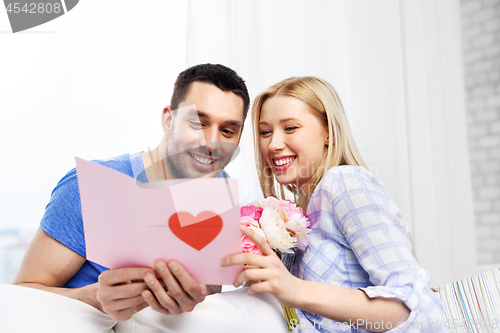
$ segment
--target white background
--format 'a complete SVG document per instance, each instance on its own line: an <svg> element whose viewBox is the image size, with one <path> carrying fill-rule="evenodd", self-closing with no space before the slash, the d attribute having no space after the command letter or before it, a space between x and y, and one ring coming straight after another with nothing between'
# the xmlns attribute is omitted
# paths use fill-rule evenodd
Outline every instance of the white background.
<svg viewBox="0 0 500 333"><path fill-rule="evenodd" d="M0 143L2 153L0 179L0 228L21 227L36 228L53 188L61 177L75 166L75 155L86 159L101 159L155 147L161 139L160 116L162 109L169 104L173 84L178 73L185 68L185 44L187 3L183 1L150 1L146 4L118 1L87 1L80 1L75 8L60 18L29 30L15 34L11 33L6 11L0 10Z"/></svg>
<svg viewBox="0 0 500 333"><path fill-rule="evenodd" d="M0 229L15 228L36 229L53 187L61 177L74 166L74 156L90 159L106 158L155 147L161 138L160 112L169 102L173 84L178 73L188 66L205 62L222 63L234 69L247 81L251 98L271 84L290 76L313 75L324 78L335 86L343 102L361 153L373 172L386 184L409 223L416 240L420 262L434 277L432 284L448 282L476 273L474 228L466 136L458 0L399 1L395 0L239 1L222 0L154 1L82 0L72 11L55 20L22 33L12 34L5 11L0 10L0 146L2 154L0 178ZM231 176L240 179L240 200L246 203L260 194L255 174L250 125L248 120L241 145L242 153L228 169Z"/></svg>

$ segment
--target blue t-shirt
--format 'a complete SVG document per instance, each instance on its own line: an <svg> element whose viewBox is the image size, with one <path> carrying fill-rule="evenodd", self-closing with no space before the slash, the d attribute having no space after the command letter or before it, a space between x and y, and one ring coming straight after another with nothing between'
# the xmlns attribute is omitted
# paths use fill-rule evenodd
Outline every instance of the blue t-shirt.
<svg viewBox="0 0 500 333"><path fill-rule="evenodd" d="M50 200L46 207L44 215L40 223L40 225L46 233L75 252L84 257L86 257L85 241L80 197L76 169L71 169L59 182L52 192ZM93 162L103 165L123 173L134 178L138 181L144 183L148 181L144 170L144 165L141 156L142 152L132 154L126 154L106 160L94 160ZM107 268L90 261L86 261L80 269L63 287L71 288L81 287L98 282L98 275L109 268ZM227 173L223 171L216 176L219 177L228 177Z"/></svg>

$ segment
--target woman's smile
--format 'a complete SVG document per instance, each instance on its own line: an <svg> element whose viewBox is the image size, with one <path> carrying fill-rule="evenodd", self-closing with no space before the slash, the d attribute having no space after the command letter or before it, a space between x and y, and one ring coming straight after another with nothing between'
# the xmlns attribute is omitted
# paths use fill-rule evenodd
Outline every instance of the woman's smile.
<svg viewBox="0 0 500 333"><path fill-rule="evenodd" d="M281 156L277 157L273 157L272 159L274 168L276 171L284 171L290 167L292 165L296 158L296 156Z"/></svg>
<svg viewBox="0 0 500 333"><path fill-rule="evenodd" d="M311 111L307 104L297 98L283 95L278 95L268 99L263 103L259 125L259 142L262 155L273 171L276 179L281 184L296 184L299 188L310 180L325 154L328 140L328 132L321 122Z"/></svg>

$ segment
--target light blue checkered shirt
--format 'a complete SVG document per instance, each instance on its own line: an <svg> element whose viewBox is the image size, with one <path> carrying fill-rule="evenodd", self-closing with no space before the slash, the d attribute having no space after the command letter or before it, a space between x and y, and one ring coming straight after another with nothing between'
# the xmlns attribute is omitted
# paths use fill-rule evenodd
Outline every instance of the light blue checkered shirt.
<svg viewBox="0 0 500 333"><path fill-rule="evenodd" d="M347 288L360 288L371 298L380 296L401 299L411 311L408 320L399 327L395 327L388 332L444 332L443 307L441 301L428 287L431 275L419 266L412 253L407 224L398 208L382 182L364 168L355 166L340 166L329 169L316 188L309 203L307 214L312 223L311 243L304 253L298 252L292 272L301 279L320 282ZM300 332L368 332L305 311L297 310L300 321Z"/></svg>

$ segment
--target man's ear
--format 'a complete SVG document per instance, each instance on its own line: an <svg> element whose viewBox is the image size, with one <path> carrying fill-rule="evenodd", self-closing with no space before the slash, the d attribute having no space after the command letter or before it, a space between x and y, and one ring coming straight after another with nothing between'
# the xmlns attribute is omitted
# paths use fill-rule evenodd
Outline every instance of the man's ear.
<svg viewBox="0 0 500 333"><path fill-rule="evenodd" d="M168 136L170 131L170 128L172 120L172 109L170 106L166 106L163 110L161 116L161 124L164 134Z"/></svg>

